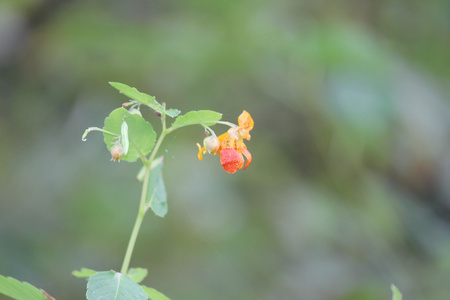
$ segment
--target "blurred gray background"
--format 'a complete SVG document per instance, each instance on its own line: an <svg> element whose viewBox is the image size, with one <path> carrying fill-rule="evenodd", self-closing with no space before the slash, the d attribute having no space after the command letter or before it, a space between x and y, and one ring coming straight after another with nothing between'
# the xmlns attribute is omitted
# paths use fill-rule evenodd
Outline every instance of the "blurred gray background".
<svg viewBox="0 0 450 300"><path fill-rule="evenodd" d="M160 152L165 155L164 177L168 194L169 214L163 220L149 213L140 233L131 265L148 268L149 274L144 284L158 289L173 299L248 299L367 300L390 299L390 283L397 284L407 300L450 299L450 102L450 10L449 1L387 0L356 1L250 0L237 1L65 0L2 0L0 10L0 274L24 280L46 290L57 299L85 299L85 280L73 278L70 271L84 267L100 270L119 270L137 210L141 185L134 179L140 163L112 163L100 133L91 133L85 143L80 138L87 126L103 126L104 117L127 100L108 85L109 80L127 83L182 111L209 109L222 112L226 121L236 122L243 108L251 113L256 123L248 146L254 161L248 169L231 175L222 170L217 155L198 161L196 143L205 138L202 127L192 127L177 131L166 140ZM154 125L160 121L147 110L146 115ZM227 128L215 127L218 133Z"/></svg>

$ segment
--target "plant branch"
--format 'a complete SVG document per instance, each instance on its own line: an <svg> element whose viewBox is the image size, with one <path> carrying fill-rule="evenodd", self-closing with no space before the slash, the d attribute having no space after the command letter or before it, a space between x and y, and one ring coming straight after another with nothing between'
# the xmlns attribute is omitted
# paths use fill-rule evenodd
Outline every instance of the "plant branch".
<svg viewBox="0 0 450 300"><path fill-rule="evenodd" d="M140 228L146 212L146 202L148 191L148 187L152 163L165 137L168 133L166 126L165 114L162 114L161 118L162 126L162 131L155 146L154 147L150 155L148 160L142 160L145 167L145 171L138 213L136 219L130 238L125 255L122 265L121 269L121 273L124 274L128 273L129 266L136 241Z"/></svg>

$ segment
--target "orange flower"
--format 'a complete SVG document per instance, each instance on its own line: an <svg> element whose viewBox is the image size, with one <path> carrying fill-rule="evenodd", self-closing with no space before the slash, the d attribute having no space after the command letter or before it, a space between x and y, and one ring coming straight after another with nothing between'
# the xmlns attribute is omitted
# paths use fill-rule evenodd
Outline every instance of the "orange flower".
<svg viewBox="0 0 450 300"><path fill-rule="evenodd" d="M252 162L252 156L244 143L243 139L250 140L251 137L249 132L254 128L254 122L250 114L244 110L242 114L238 118L238 126L230 128L227 132L217 137L214 135L205 138L204 143L204 147L201 147L198 143L197 145L199 149L198 158L202 161L204 152L217 155L220 155L220 161L226 172L234 173L238 170L243 168L244 171ZM243 160L245 156L246 162Z"/></svg>

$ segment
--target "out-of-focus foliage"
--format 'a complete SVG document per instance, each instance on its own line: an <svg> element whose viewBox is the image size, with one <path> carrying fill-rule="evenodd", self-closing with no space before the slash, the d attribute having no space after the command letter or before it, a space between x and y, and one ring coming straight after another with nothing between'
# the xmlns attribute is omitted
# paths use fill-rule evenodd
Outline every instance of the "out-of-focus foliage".
<svg viewBox="0 0 450 300"><path fill-rule="evenodd" d="M196 143L204 138L202 127L181 129L163 144L169 212L164 219L153 217L144 223L131 265L148 268L149 274L143 283L163 292L172 299L297 299L366 300L390 298L390 283L397 285L405 299L446 299L450 293L450 216L449 81L450 25L448 0L320 1L269 0L219 1L193 0L181 1L143 0L131 1L9 0L0 2L0 273L40 286L57 299L84 299L86 281L71 277L70 271L84 267L100 270L119 269L137 209L140 184L134 179L139 167L125 162L111 163L100 134L91 133L87 142L80 142L84 129L92 125L101 127L107 114L126 100L107 84L111 81L125 82L183 111L209 109L225 113L222 119L233 121L244 108L252 114L256 124L248 144L254 158L251 167L232 176L223 171L215 155L198 162ZM160 121L149 112L147 116L157 125Z"/></svg>

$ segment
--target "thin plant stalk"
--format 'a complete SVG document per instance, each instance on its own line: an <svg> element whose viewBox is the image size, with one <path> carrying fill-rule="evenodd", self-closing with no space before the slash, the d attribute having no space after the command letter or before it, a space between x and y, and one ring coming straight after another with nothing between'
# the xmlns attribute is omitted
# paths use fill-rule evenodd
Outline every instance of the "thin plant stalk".
<svg viewBox="0 0 450 300"><path fill-rule="evenodd" d="M139 208L135 223L132 231L125 255L120 272L125 275L128 272L129 266L136 241L141 225L148 207L146 207L146 202L148 191L148 186L152 163L165 137L169 133L166 129L166 125L165 114L162 114L161 118L162 126L162 131L157 142L150 155L148 160L146 161L143 160L145 167L145 172L140 200Z"/></svg>

